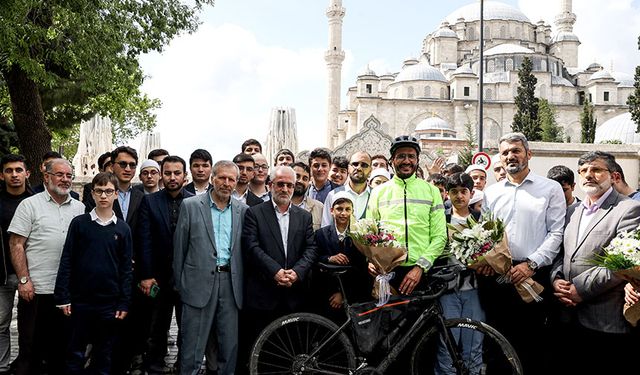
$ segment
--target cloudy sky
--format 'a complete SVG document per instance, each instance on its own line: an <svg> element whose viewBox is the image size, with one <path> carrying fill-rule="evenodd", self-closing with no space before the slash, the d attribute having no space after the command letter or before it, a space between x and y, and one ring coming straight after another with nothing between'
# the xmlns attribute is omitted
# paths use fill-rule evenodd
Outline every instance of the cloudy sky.
<svg viewBox="0 0 640 375"><path fill-rule="evenodd" d="M177 37L162 53L143 56L142 65L147 77L143 90L162 101L162 107L157 113L162 146L173 153L187 158L194 148L205 148L212 153L214 160L229 159L239 152L242 141L248 138L266 139L271 108L277 106L295 107L297 118L299 150L325 146L326 70L323 55L328 43L328 28L325 13L329 0L217 0L214 7L206 9L201 16L202 25L196 33ZM474 0L427 1L421 0L384 1L378 0L342 0L346 11L343 29L343 47L347 56L343 65L342 93L355 84L355 76L369 65L379 74L399 71L404 60L419 53L424 37L437 28L447 15ZM577 19L574 31L582 42L579 59L581 68L595 61L610 69L631 73L640 62L640 52L637 47L640 19L640 0L581 0L572 2ZM541 19L552 25L555 15L559 12L560 0L502 0L519 8L535 23ZM346 99L342 96L342 108Z"/></svg>

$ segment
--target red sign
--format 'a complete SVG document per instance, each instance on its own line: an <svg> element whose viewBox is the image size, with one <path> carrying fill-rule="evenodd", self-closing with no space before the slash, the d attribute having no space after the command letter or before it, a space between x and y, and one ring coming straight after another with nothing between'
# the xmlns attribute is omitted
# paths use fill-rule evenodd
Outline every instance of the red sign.
<svg viewBox="0 0 640 375"><path fill-rule="evenodd" d="M473 155L472 160L472 164L474 164L482 166L485 170L489 170L491 163L491 158L487 153L483 152L478 152Z"/></svg>

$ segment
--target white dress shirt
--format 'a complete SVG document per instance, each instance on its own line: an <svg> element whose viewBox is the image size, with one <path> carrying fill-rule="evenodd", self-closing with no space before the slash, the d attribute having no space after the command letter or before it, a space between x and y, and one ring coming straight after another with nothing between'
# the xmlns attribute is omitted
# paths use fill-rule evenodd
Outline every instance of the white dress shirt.
<svg viewBox="0 0 640 375"><path fill-rule="evenodd" d="M561 185L554 181L530 172L521 184L517 185L505 179L484 189L483 211L491 211L495 217L503 220L512 257L516 261L532 260L540 266L550 265L556 257L562 243L566 210L566 203Z"/></svg>
<svg viewBox="0 0 640 375"><path fill-rule="evenodd" d="M285 260L287 256L287 244L288 238L289 220L290 216L289 214L291 203L284 213L280 213L278 208L276 204L272 202L276 213L276 218L277 218L283 243Z"/></svg>

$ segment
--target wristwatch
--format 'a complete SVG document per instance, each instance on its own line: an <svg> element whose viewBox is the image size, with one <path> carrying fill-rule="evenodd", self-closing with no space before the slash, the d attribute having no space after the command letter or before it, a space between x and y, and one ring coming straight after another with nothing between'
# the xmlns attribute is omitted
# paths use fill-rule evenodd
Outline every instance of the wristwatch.
<svg viewBox="0 0 640 375"><path fill-rule="evenodd" d="M527 262L527 265L531 271L536 271L538 267L538 264L534 261L530 259L527 259L526 264Z"/></svg>
<svg viewBox="0 0 640 375"><path fill-rule="evenodd" d="M24 285L24 284L28 283L29 279L29 277L28 276L24 276L20 278L19 283Z"/></svg>

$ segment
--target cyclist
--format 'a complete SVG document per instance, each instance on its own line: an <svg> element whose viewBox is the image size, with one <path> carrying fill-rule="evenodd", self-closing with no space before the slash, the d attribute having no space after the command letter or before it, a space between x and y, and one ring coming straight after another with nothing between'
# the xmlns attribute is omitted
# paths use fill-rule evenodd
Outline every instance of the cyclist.
<svg viewBox="0 0 640 375"><path fill-rule="evenodd" d="M424 273L432 266L434 261L443 251L447 237L445 214L442 200L438 188L417 177L416 172L419 160L420 146L416 138L408 136L400 136L395 139L390 148L391 160L396 173L391 180L372 191L369 202L367 216L381 221L395 233L397 240L407 248L408 254L406 262L394 270L396 277L390 281L391 285L398 289L402 294L410 294L416 287L420 288ZM370 263L369 267L370 273L375 274L375 270Z"/></svg>

